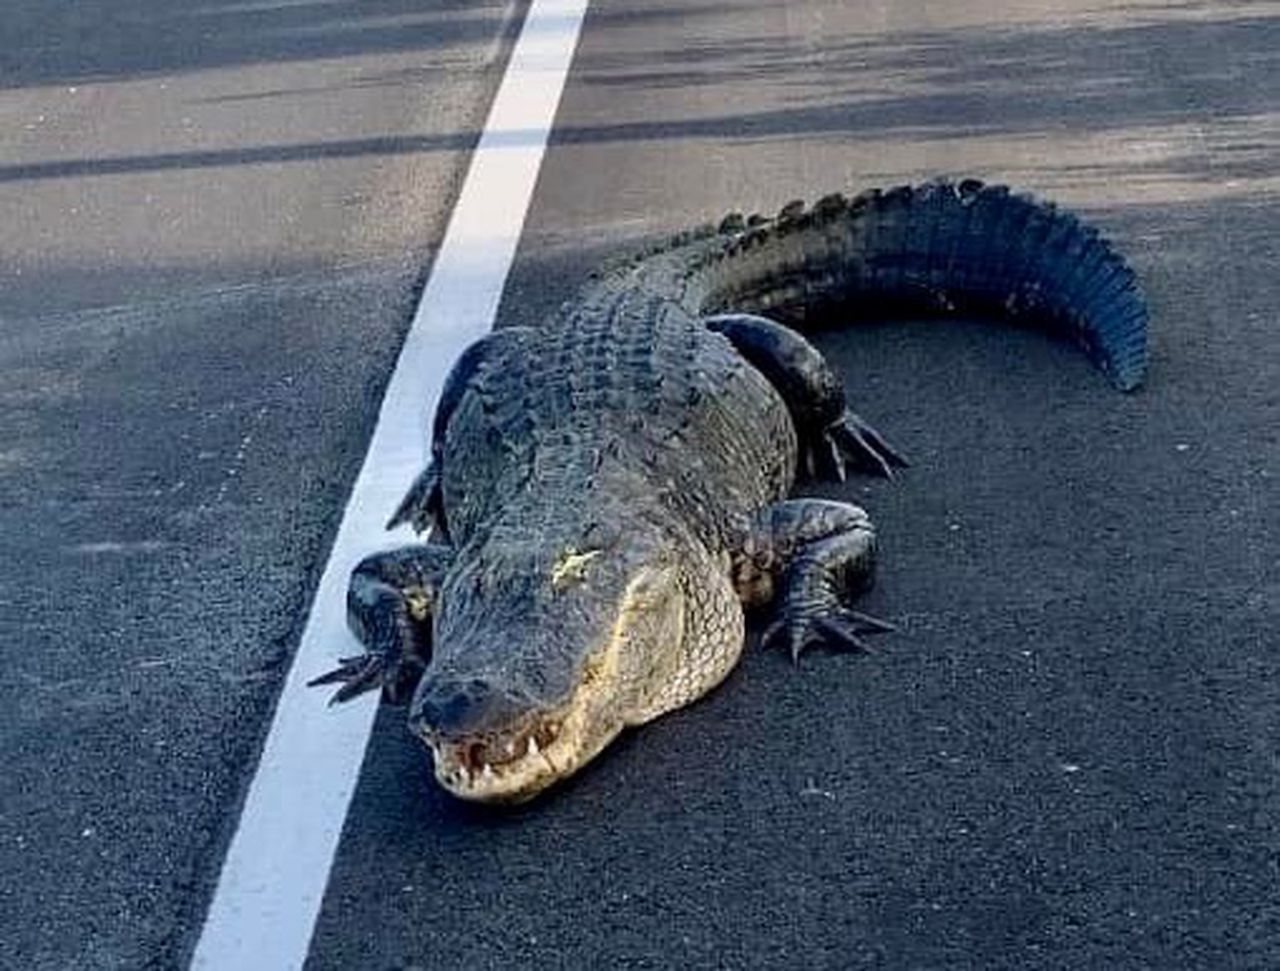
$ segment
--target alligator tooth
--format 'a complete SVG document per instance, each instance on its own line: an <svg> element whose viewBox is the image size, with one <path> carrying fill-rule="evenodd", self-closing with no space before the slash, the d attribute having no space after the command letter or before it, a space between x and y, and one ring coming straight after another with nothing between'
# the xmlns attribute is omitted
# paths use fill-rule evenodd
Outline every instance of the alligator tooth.
<svg viewBox="0 0 1280 971"><path fill-rule="evenodd" d="M491 764L485 763L482 770L482 775L485 780L491 780L495 774Z"/></svg>
<svg viewBox="0 0 1280 971"><path fill-rule="evenodd" d="M538 743L535 737L530 736L528 746L528 754L536 756L540 751Z"/></svg>

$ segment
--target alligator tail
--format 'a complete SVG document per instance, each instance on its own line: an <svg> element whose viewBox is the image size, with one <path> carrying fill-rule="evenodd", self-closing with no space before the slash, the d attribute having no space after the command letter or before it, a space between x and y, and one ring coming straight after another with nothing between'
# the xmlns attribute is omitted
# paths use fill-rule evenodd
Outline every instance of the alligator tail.
<svg viewBox="0 0 1280 971"><path fill-rule="evenodd" d="M862 194L853 199L830 195L808 208L793 202L772 219L727 217L713 234L702 233L671 241L702 253L699 270L683 277L681 297L702 313L739 310L772 316L799 327L830 317L877 316L903 311L936 315L990 315L1042 325L1076 339L1119 390L1130 391L1142 383L1146 365L1147 308L1134 273L1098 231L1070 213L1000 186L970 181L939 181ZM643 261L653 265L655 253Z"/></svg>

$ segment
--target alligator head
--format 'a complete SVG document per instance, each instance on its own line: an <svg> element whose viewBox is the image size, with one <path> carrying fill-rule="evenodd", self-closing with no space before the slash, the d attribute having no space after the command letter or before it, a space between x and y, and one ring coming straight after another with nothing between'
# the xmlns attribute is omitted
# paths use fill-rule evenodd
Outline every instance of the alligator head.
<svg viewBox="0 0 1280 971"><path fill-rule="evenodd" d="M663 695L677 677L686 617L680 562L659 544L628 543L626 547L582 548L566 545L549 551L506 547L475 550L444 584L435 623L435 650L411 703L410 727L432 749L438 782L456 797L480 802L521 803L580 769L627 726L641 723L659 712Z"/></svg>

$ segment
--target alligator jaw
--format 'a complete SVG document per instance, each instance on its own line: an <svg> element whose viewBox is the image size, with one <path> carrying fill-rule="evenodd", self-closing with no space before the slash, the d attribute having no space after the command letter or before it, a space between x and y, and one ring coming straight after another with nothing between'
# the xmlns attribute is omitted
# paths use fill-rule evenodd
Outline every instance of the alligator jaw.
<svg viewBox="0 0 1280 971"><path fill-rule="evenodd" d="M575 772L608 744L620 731L624 723L614 715L618 680L618 642L612 641L590 660L571 698L561 707L502 734L445 739L422 727L417 732L432 751L437 782L455 797L474 802L514 804L527 801L545 789Z"/></svg>
<svg viewBox="0 0 1280 971"><path fill-rule="evenodd" d="M569 698L555 709L535 713L497 731L463 736L447 736L420 722L412 726L433 752L436 779L450 794L465 800L490 803L517 803L527 801L549 786L574 774L610 743L626 725L648 720L636 703L635 666L638 658L650 673L664 655L675 655L682 634L663 622L674 608L678 618L684 617L676 591L676 575L670 567L644 567L628 582L607 637L585 660Z"/></svg>
<svg viewBox="0 0 1280 971"><path fill-rule="evenodd" d="M560 736L564 721L549 716L520 731L504 733L501 737L489 736L450 740L434 737L427 731L420 732L420 736L432 751L437 781L455 797L478 802L519 802L531 797L558 779L556 751L565 748Z"/></svg>

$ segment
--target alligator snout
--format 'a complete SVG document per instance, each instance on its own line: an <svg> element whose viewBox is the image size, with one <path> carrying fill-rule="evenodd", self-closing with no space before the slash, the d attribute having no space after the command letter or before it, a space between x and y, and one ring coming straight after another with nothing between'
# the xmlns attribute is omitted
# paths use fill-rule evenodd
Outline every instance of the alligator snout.
<svg viewBox="0 0 1280 971"><path fill-rule="evenodd" d="M511 695L480 677L452 679L438 676L422 683L410 714L410 727L433 751L437 779L454 794L481 802L517 802L531 797L560 775L559 764L570 764L577 741L566 736L560 715L546 713L531 701Z"/></svg>
<svg viewBox="0 0 1280 971"><path fill-rule="evenodd" d="M418 734L449 741L510 733L513 729L532 720L537 715L534 705L526 699L516 697L482 678L433 678L428 674L415 697L410 717L411 728Z"/></svg>

